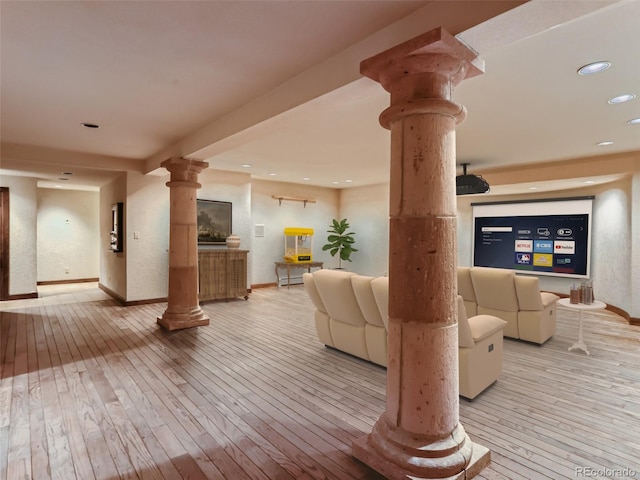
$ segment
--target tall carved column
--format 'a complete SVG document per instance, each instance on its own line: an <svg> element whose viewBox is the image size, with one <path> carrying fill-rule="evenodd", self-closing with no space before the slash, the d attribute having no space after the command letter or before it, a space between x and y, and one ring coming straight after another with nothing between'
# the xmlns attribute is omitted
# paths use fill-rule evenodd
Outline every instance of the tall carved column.
<svg viewBox="0 0 640 480"><path fill-rule="evenodd" d="M170 189L170 220L168 305L162 317L158 317L157 322L166 329L173 330L208 325L209 320L199 306L198 293L198 257L197 234L197 204L196 190L202 186L197 181L199 173L209 165L205 162L180 158L171 158L160 164L171 173L170 181L166 184Z"/></svg>
<svg viewBox="0 0 640 480"><path fill-rule="evenodd" d="M353 447L354 456L390 479L472 478L490 462L490 451L471 441L459 421L458 356L456 282L455 126L465 118L465 108L451 101L452 88L465 78L482 73L482 63L474 52L445 31L438 28L361 62L361 73L379 82L391 95L390 106L380 116L380 125L391 130L388 358L386 412L380 417L370 434L355 441Z"/></svg>

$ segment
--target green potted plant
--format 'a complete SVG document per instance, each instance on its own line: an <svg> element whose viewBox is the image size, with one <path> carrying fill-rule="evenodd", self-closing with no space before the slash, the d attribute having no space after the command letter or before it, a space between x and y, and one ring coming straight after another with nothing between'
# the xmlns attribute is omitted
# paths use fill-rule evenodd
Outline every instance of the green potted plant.
<svg viewBox="0 0 640 480"><path fill-rule="evenodd" d="M344 261L351 261L350 257L352 253L358 251L357 249L353 248L355 241L354 236L356 232L348 232L350 225L346 218L339 221L333 218L331 228L326 231L330 234L327 239L327 243L322 248L323 252L329 250L329 253L333 256L339 253L339 269L342 269L341 262Z"/></svg>

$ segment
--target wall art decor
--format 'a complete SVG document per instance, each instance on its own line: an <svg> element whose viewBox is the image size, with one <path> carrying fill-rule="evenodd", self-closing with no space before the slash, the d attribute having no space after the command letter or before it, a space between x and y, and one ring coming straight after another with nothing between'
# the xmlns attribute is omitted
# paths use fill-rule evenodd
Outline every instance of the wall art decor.
<svg viewBox="0 0 640 480"><path fill-rule="evenodd" d="M198 244L225 245L226 239L232 232L232 202L205 200L197 199L197 205Z"/></svg>

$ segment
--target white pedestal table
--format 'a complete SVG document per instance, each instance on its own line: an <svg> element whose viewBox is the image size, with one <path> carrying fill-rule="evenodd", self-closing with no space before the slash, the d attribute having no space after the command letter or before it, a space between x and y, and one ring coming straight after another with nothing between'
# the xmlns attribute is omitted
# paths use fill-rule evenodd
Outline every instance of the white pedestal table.
<svg viewBox="0 0 640 480"><path fill-rule="evenodd" d="M570 309L577 310L579 311L579 325L578 340L568 348L569 351L578 350L583 350L588 355L590 355L583 338L583 312L586 310L601 310L606 307L606 303L596 300L595 300L590 304L585 304L581 303L575 304L570 303L570 298L563 298L558 301L559 304Z"/></svg>

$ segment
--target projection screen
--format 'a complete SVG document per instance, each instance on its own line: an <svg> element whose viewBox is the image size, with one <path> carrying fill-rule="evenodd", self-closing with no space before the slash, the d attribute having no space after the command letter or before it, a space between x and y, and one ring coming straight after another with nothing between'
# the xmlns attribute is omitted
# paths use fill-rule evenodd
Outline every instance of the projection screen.
<svg viewBox="0 0 640 480"><path fill-rule="evenodd" d="M590 274L591 233L593 196L528 201L481 203L472 203L473 211L473 240L472 265L509 269L522 273L579 278L588 278Z"/></svg>

